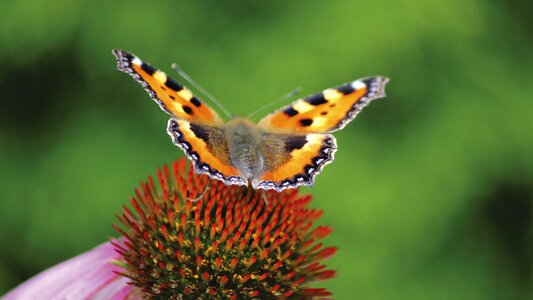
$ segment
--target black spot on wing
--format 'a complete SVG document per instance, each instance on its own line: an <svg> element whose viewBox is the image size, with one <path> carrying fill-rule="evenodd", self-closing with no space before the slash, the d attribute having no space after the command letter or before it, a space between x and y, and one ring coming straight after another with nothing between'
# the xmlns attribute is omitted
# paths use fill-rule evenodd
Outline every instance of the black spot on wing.
<svg viewBox="0 0 533 300"><path fill-rule="evenodd" d="M127 60L132 61L134 59L134 55L128 52L121 50L116 49L112 51L115 56L120 57L126 58Z"/></svg>
<svg viewBox="0 0 533 300"><path fill-rule="evenodd" d="M149 65L145 63L142 63L141 67L144 71L150 75L153 75L155 73L156 69Z"/></svg>
<svg viewBox="0 0 533 300"><path fill-rule="evenodd" d="M193 112L192 108L186 105L181 106L183 107L183 109L185 112L186 113L190 115L194 114L193 113Z"/></svg>
<svg viewBox="0 0 533 300"><path fill-rule="evenodd" d="M200 139L201 139L207 143L209 139L209 134L207 130L206 130L202 127L193 123L190 123L190 129L195 135L197 137Z"/></svg>
<svg viewBox="0 0 533 300"><path fill-rule="evenodd" d="M195 167L195 172L201 174L206 174L212 178L223 181L226 185L230 184L245 185L246 183L243 178L234 175L232 176L227 176L221 173L207 164L201 161L201 156L193 150L191 145L185 138L179 127L176 119L170 119L168 124L167 131L171 137L174 144L180 147L184 151ZM209 131L203 127L192 123L187 123L190 129L196 137L207 142L209 138Z"/></svg>
<svg viewBox="0 0 533 300"><path fill-rule="evenodd" d="M344 95L347 95L352 93L356 90L352 87L351 83L340 86L336 89Z"/></svg>
<svg viewBox="0 0 533 300"><path fill-rule="evenodd" d="M322 142L322 146L312 161L305 165L301 173L297 174L291 178L284 179L280 182L267 181L261 182L258 186L259 188L268 189L273 189L280 192L288 188L295 188L299 186L313 186L316 175L320 173L324 167L333 160L336 149L336 145L334 137L330 135L326 135L324 140ZM305 143L302 144L302 138L306 136L292 136L285 139L288 145L290 141L299 147L303 147ZM300 145L297 145L299 141Z"/></svg>
<svg viewBox="0 0 533 300"><path fill-rule="evenodd" d="M294 150L300 149L307 143L306 136L289 136L285 138L285 147L288 152L292 152Z"/></svg>
<svg viewBox="0 0 533 300"><path fill-rule="evenodd" d="M202 104L201 103L197 98L193 96L191 100L190 101L191 103L197 107L198 107Z"/></svg>
<svg viewBox="0 0 533 300"><path fill-rule="evenodd" d="M183 87L175 81L169 77L167 75L167 81L166 79L165 85L169 88L177 92L178 91L179 91L184 88Z"/></svg>
<svg viewBox="0 0 533 300"><path fill-rule="evenodd" d="M319 93L319 94L314 95L305 99L305 101L312 105L316 106L319 105L327 103L328 101L324 98L323 93Z"/></svg>
<svg viewBox="0 0 533 300"><path fill-rule="evenodd" d="M305 127L306 127L310 126L313 122L313 120L311 119L305 118L307 119L302 119L300 120L300 124Z"/></svg>
<svg viewBox="0 0 533 300"><path fill-rule="evenodd" d="M284 113L290 117L292 117L298 114L298 110L297 112L294 108L290 107L283 110Z"/></svg>
<svg viewBox="0 0 533 300"><path fill-rule="evenodd" d="M377 81L377 78L375 77L369 77L371 78L367 78L361 81L367 86L367 88Z"/></svg>

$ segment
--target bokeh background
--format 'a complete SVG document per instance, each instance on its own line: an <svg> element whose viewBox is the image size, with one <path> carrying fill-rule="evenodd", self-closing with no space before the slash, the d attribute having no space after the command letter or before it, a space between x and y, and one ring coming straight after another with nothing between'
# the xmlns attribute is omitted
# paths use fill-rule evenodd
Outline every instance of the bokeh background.
<svg viewBox="0 0 533 300"><path fill-rule="evenodd" d="M315 188L305 190L316 196L313 205L326 211L320 223L334 226L335 232L325 242L341 249L328 264L339 272L337 278L321 284L334 292L336 299L533 299L533 230L533 50L533 2L524 0L372 1L104 1L20 0L0 2L0 189L0 295L40 271L118 235L110 224L136 186L157 168L183 155L165 133L167 117L132 79L116 70L112 48L123 48L171 74L170 64L175 61L235 114L245 115L301 85L305 95L364 76L383 74L391 78L386 99L373 102L353 123L336 134L339 146L335 161L318 177ZM278 107L268 107L259 117Z"/></svg>

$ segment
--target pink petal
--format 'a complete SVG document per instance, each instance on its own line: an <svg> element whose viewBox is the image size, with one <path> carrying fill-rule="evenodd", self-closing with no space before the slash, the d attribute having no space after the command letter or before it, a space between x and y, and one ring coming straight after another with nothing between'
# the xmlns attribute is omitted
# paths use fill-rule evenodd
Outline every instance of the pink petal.
<svg viewBox="0 0 533 300"><path fill-rule="evenodd" d="M109 241L89 251L70 259L44 271L24 282L4 296L4 300L23 299L134 299L140 299L135 288L127 284L128 279L115 273L117 271L122 271L121 267L111 263L120 258L119 254L115 252L114 247Z"/></svg>

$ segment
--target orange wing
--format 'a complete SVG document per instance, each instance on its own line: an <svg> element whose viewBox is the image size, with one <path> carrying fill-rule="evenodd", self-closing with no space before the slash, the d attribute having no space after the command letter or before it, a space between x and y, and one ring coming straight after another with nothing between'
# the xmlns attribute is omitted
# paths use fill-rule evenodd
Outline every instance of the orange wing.
<svg viewBox="0 0 533 300"><path fill-rule="evenodd" d="M247 185L246 181L240 177L240 172L230 164L227 142L221 128L223 122L217 114L205 104L201 102L187 89L169 77L165 73L154 68L132 54L121 50L113 50L113 54L116 56L118 69L128 74L141 84L155 102L166 112L172 116L168 124L167 132L173 140L174 144L181 148L192 162L196 173L208 175L212 178L220 180L226 184Z"/></svg>
<svg viewBox="0 0 533 300"><path fill-rule="evenodd" d="M117 60L117 68L131 76L143 86L153 100L159 105L162 110L179 119L198 122L213 125L219 125L224 124L218 114L198 99L187 89L172 79L163 72L154 68L134 55L125 51L119 50L112 50Z"/></svg>
<svg viewBox="0 0 533 300"><path fill-rule="evenodd" d="M299 186L313 186L315 178L322 170L325 166L333 161L335 152L337 148L335 139L331 134L315 133L310 134L296 135L265 134L263 142L259 149L265 164L265 170L259 177L252 180L252 184L255 189L273 189L278 192L290 188L295 188Z"/></svg>
<svg viewBox="0 0 533 300"><path fill-rule="evenodd" d="M268 115L259 121L258 125L266 130L275 132L306 133L333 132L341 129L348 123L355 118L358 113L373 100L385 97L384 88L389 78L376 76L360 79L355 81L335 88L327 89L320 93L303 99L298 100L272 114Z"/></svg>
<svg viewBox="0 0 533 300"><path fill-rule="evenodd" d="M228 144L225 136L223 130L219 128L172 118L168 122L167 132L172 139L174 144L182 149L193 164L197 174L205 174L214 179L222 180L226 185L246 185L247 181L242 178L240 172L231 164L229 156Z"/></svg>

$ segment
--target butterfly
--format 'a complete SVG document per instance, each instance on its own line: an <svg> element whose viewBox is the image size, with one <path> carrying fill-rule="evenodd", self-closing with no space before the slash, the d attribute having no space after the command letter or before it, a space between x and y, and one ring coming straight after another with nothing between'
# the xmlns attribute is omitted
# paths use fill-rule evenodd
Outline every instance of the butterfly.
<svg viewBox="0 0 533 300"><path fill-rule="evenodd" d="M337 149L336 140L331 133L345 127L365 107L373 100L385 97L384 88L389 79L381 76L363 78L296 101L266 116L256 123L246 118L236 117L226 122L213 110L193 95L191 91L180 84L161 71L144 62L138 57L128 52L120 50L113 50L119 70L128 74L139 82L161 109L171 116L168 122L167 131L175 145L181 148L192 163L197 174L205 174L228 185L246 185L255 189L273 190L280 192L286 189L313 185L316 177L326 165L332 162Z"/></svg>

